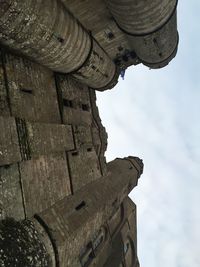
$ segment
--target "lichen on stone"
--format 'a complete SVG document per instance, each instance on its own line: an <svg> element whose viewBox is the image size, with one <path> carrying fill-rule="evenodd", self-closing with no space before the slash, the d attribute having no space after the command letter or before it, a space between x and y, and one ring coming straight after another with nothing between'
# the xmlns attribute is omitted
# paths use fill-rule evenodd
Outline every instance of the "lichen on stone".
<svg viewBox="0 0 200 267"><path fill-rule="evenodd" d="M24 220L20 222L18 222L11 218L7 218L7 219L0 221L0 266L4 267L10 267L8 266L17 267L49 267L49 257L46 250L45 246L40 240L38 232L36 231L32 222L28 220Z"/></svg>

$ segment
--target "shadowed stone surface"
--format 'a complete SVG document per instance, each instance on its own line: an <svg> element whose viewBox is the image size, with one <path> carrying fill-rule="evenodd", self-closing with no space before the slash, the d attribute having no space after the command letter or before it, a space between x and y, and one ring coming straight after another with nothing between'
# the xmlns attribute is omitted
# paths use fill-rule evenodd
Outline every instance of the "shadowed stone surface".
<svg viewBox="0 0 200 267"><path fill-rule="evenodd" d="M0 222L0 267L6 267L10 266L15 267L50 267L50 263L48 254L44 245L40 240L38 233L35 229L33 223L29 221L16 222L15 220L11 219L7 219Z"/></svg>
<svg viewBox="0 0 200 267"><path fill-rule="evenodd" d="M142 63L153 68L159 68L169 63L176 53L178 41L176 18L176 0L165 0L161 3L157 0L150 1L110 0L105 1L56 0L0 0L0 211L0 266L7 267L139 267L137 251L136 206L127 196L136 185L143 171L143 161L136 157L118 158L107 164L105 157L107 146L107 133L102 124L96 104L95 88L100 91L112 88L117 82L120 72L124 73L126 67ZM140 35L133 35L140 30Z"/></svg>

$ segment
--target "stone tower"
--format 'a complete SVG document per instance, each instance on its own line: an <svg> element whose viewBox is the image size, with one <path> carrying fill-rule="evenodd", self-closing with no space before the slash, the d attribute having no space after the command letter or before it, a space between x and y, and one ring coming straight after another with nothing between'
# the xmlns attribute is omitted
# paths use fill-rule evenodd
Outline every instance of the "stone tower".
<svg viewBox="0 0 200 267"><path fill-rule="evenodd" d="M176 21L177 0L150 1L122 0L84 0L0 0L0 266L29 267L139 267L137 255L136 206L127 196L136 185L143 170L143 163L139 158L131 156L122 159L118 158L111 162L107 163L104 155L107 147L107 134L101 122L96 104L95 90L103 91L115 86L121 73L127 68L142 63L151 68L160 68L166 66L177 53L178 37Z"/></svg>

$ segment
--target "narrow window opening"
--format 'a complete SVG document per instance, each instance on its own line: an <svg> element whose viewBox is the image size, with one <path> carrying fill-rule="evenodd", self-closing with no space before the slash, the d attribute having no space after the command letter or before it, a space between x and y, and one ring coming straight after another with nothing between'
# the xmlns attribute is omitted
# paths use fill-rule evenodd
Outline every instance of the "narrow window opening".
<svg viewBox="0 0 200 267"><path fill-rule="evenodd" d="M78 156L78 151L74 151L76 152L72 152L72 156Z"/></svg>
<svg viewBox="0 0 200 267"><path fill-rule="evenodd" d="M63 104L66 108L67 107L73 108L73 104L72 100L67 99L63 99Z"/></svg>
<svg viewBox="0 0 200 267"><path fill-rule="evenodd" d="M83 200L80 204L75 207L75 208L77 211L80 210L86 206L85 200L84 202Z"/></svg>
<svg viewBox="0 0 200 267"><path fill-rule="evenodd" d="M115 38L114 34L111 32L110 31L107 35L108 39L111 40Z"/></svg>
<svg viewBox="0 0 200 267"><path fill-rule="evenodd" d="M20 91L24 93L32 94L33 93L32 89L28 88L20 88Z"/></svg>
<svg viewBox="0 0 200 267"><path fill-rule="evenodd" d="M64 43L64 39L61 37L57 37L57 39L60 43Z"/></svg>
<svg viewBox="0 0 200 267"><path fill-rule="evenodd" d="M90 152L92 151L92 148L87 148L87 151Z"/></svg>

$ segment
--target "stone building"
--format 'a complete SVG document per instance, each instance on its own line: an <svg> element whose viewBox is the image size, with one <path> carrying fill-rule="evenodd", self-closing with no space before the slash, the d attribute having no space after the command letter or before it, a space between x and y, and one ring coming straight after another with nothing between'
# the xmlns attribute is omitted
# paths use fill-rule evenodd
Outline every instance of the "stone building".
<svg viewBox="0 0 200 267"><path fill-rule="evenodd" d="M107 142L107 134L101 122L96 104L95 90L103 91L115 87L120 73L133 64L133 71L137 64L142 63L151 68L160 68L166 66L177 53L178 37L176 21L177 0L149 1L123 0L83 0L0 0L0 266L35 267L93 267L138 267L136 228L136 206L127 196L136 185L143 170L143 163L139 158L130 156L107 163L105 157Z"/></svg>

